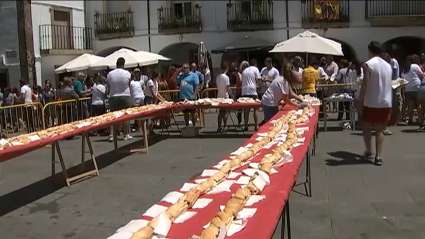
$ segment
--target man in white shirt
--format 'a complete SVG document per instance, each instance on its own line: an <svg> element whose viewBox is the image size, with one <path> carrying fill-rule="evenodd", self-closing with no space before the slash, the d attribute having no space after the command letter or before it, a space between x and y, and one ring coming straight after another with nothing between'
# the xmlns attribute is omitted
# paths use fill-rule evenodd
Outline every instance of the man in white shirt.
<svg viewBox="0 0 425 239"><path fill-rule="evenodd" d="M269 86L272 81L280 76L279 72L272 64L272 59L270 58L266 58L265 61L265 67L262 69L260 74L261 74L262 79L260 83L260 88L258 91L259 95L259 99L261 100L263 95Z"/></svg>
<svg viewBox="0 0 425 239"><path fill-rule="evenodd" d="M201 64L201 72L204 76L204 87L205 89L209 88L209 87L211 83L211 73L207 66L207 64Z"/></svg>
<svg viewBox="0 0 425 239"><path fill-rule="evenodd" d="M368 46L370 60L363 64L364 77L360 93L359 99L363 109L363 113L362 117L363 121L363 136L366 149L364 155L364 159L367 159L372 156L371 128L375 126L375 142L376 148L375 165L382 165L382 160L381 155L384 136L383 131L390 118L392 105L392 89L391 85L392 71L391 66L385 60L381 58L382 51L382 47L380 43L373 40Z"/></svg>
<svg viewBox="0 0 425 239"><path fill-rule="evenodd" d="M243 61L240 66L240 70L242 71L242 77L241 81L242 85L242 97L252 98L252 99L256 100L258 99L257 88L257 81L261 80L261 76L259 71L257 67L252 65L253 66L249 66L249 64L247 61ZM245 111L244 109L244 125L245 123L244 131L248 131L249 115L250 109L246 109ZM258 114L257 109L254 109L254 117L255 129L253 130L257 130L258 122Z"/></svg>
<svg viewBox="0 0 425 239"><path fill-rule="evenodd" d="M132 104L131 99L130 85L131 77L131 73L124 69L125 62L125 58L119 57L116 64L116 69L108 73L107 78L109 101L110 111L116 111L125 109L130 108ZM132 137L129 133L129 126L128 122L122 124L122 128L124 132L124 140L132 139ZM113 141L113 137L112 133L114 132L112 125L111 127L109 141Z"/></svg>
<svg viewBox="0 0 425 239"><path fill-rule="evenodd" d="M226 63L222 63L221 68L221 73L217 76L216 81L218 91L217 96L217 98L221 98L228 99L230 94L231 94L230 87L230 80L228 76L227 75L228 70L228 66ZM228 110L222 109L220 109L218 116L218 124L217 133L221 133L226 126L227 122L228 114ZM224 121L224 125L222 129L222 124Z"/></svg>
<svg viewBox="0 0 425 239"><path fill-rule="evenodd" d="M329 54L326 58L326 65L324 69L329 78L329 79L331 82L335 81L335 79L339 71L339 69L338 64L333 61L333 57L330 55Z"/></svg>
<svg viewBox="0 0 425 239"><path fill-rule="evenodd" d="M27 105L25 106L24 107L23 118L27 125L27 129L28 133L34 132L36 131L34 123L34 119L33 115L34 107L31 105ZM21 92L20 98L25 104L29 104L32 103L32 89L28 86L28 82L26 80L22 79L20 81L21 88L20 92Z"/></svg>

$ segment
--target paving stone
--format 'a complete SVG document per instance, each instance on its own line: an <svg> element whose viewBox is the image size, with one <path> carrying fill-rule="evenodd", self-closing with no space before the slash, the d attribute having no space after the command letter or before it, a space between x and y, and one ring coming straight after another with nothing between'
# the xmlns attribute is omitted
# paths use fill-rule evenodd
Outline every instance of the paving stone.
<svg viewBox="0 0 425 239"><path fill-rule="evenodd" d="M100 168L100 176L91 178L73 185L69 188L63 187L63 175L59 174L54 180L50 179L50 149L42 149L10 161L0 164L0 238L27 239L95 239L106 238L114 233L119 227L140 216L167 193L176 189L189 179L198 174L235 150L246 140L246 136L236 135L225 135L221 138L215 137L216 115L207 115L207 131L214 132L198 139L182 139L178 137L163 138L151 146L149 154L134 154L108 153L112 148L112 144L106 141L107 137L92 137L92 143L95 150ZM292 238L313 239L421 239L425 238L425 186L424 162L425 147L422 146L423 134L408 134L401 131L410 127L391 128L395 135L385 138L384 166L378 167L368 164L359 164L354 158L364 150L361 136L351 134L351 131L321 132L318 141L317 153L311 160L313 194L311 198L292 192L290 199ZM67 165L71 167L80 163L80 155L74 151L82 143L78 140L60 142ZM120 145L140 146L140 138L135 137L133 141L119 141ZM304 181L305 169L303 165L298 182ZM279 223L273 238L279 238L281 229ZM294 188L298 191L304 193L303 185ZM56 171L60 172L60 165L56 165ZM403 148L399 149L402 141Z"/></svg>

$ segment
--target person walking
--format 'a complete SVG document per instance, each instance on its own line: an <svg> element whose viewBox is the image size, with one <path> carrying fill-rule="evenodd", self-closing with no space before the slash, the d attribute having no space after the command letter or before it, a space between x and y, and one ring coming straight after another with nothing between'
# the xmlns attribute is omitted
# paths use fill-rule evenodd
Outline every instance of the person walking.
<svg viewBox="0 0 425 239"><path fill-rule="evenodd" d="M392 100L392 89L391 84L392 70L390 65L385 60L381 58L382 51L382 47L380 43L373 40L368 46L369 54L369 60L363 64L363 68L364 76L359 98L360 101L363 108L363 113L362 117L363 123L363 137L366 148L363 159L369 159L372 155L372 144L371 140L372 136L371 131L374 126L375 129L375 144L376 150L375 161L375 165L383 165L382 152L384 137L383 131L391 116Z"/></svg>

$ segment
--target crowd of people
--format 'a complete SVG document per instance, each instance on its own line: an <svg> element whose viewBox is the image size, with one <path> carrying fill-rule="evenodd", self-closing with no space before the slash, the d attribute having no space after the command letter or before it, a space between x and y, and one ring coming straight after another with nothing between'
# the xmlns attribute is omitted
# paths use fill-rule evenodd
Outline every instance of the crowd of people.
<svg viewBox="0 0 425 239"><path fill-rule="evenodd" d="M370 123L362 126L367 130L373 127L378 133L378 141L382 141L380 135L391 135L386 125L395 125L400 117L409 124L418 123L420 132L425 130L425 85L422 81L425 75L425 54L409 56L402 70L396 59L383 52L379 43L373 41L369 46L370 60L362 64L357 60L350 62L342 58L337 64L331 56L324 56L319 59L313 58L306 63L299 55L285 65L281 71L274 67L272 58L265 58L264 67L260 70L255 60L221 64L220 71L213 83L210 71L205 63L200 65L184 63L181 67L170 66L166 75L147 68L142 70L134 67L131 71L124 69L125 59L121 58L117 60L117 68L106 74L98 73L93 76L87 76L82 72L78 73L76 78L66 76L55 90L48 79L43 86L36 86L31 88L25 80L20 80L21 88L5 89L0 98L3 107L19 104L29 104L24 107L24 113L17 115L12 107L1 110L2 128L7 127L3 122L13 122L12 117L23 119L29 133L35 131L39 125L38 121L43 121L46 127L104 114L107 110L114 111L130 107L167 101L196 100L202 90L213 86L217 87L216 98L248 98L261 101L264 117L263 122L258 122L258 109L253 109L254 130L275 115L279 109L279 105L288 104L304 107L306 103L300 95L323 98L334 92L347 94L355 100L358 121L366 121ZM76 103L54 105L44 113L44 120L33 114L38 110L31 103L47 104L54 101L78 100L89 97ZM350 120L350 105L345 102L339 102L337 120ZM242 125L242 114L244 130L248 130L250 109L237 110L238 125ZM184 119L186 126L195 125L199 119L195 110L184 110ZM226 126L229 110L219 110L217 132L222 132ZM125 141L132 138L130 132L137 130L140 125L137 121L131 130L128 123L121 126ZM404 87L392 89L391 82L401 77L408 82ZM343 84L331 92L322 85ZM170 119L161 119L157 122L168 128ZM376 161L380 162L380 151L378 143ZM109 129L110 140L113 140L112 129ZM413 115L417 108L417 120ZM368 143L366 156L370 151ZM321 107L332 107L323 104ZM160 91L168 91L160 95ZM387 92L388 85L391 92Z"/></svg>

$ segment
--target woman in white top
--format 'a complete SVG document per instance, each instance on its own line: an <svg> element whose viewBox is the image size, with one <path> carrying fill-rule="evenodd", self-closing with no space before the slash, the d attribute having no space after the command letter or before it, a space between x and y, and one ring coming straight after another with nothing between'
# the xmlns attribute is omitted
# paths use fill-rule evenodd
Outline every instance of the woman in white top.
<svg viewBox="0 0 425 239"><path fill-rule="evenodd" d="M361 116L361 107L359 99L359 96L363 79L363 70L359 61L355 60L356 61L353 61L348 72L348 74L349 82L353 82L353 84L352 88L354 91L354 100L355 106L357 110L357 118L360 122Z"/></svg>
<svg viewBox="0 0 425 239"><path fill-rule="evenodd" d="M138 77L134 74L132 74L132 79L130 83L130 90L132 99L132 103L134 107L136 106L140 106L144 104L145 97L142 86L143 82L141 82L140 77Z"/></svg>
<svg viewBox="0 0 425 239"><path fill-rule="evenodd" d="M308 105L307 102L303 102L301 98L293 92L290 82L292 82L294 75L293 69L287 68L284 72L284 76L280 76L273 81L272 82L264 94L261 101L263 110L264 118L261 124L263 124L270 120L279 110L279 104L283 101L282 103L297 106L300 108L303 108ZM290 98L296 99L300 104L296 104L291 101Z"/></svg>
<svg viewBox="0 0 425 239"><path fill-rule="evenodd" d="M144 101L145 105L151 104L155 104L158 102L165 102L166 100L159 94L158 93L158 82L160 78L160 74L158 72L154 71L151 74L151 79L150 79L146 82L145 97Z"/></svg>
<svg viewBox="0 0 425 239"><path fill-rule="evenodd" d="M99 76L101 75L97 75L94 80L94 84L92 88L91 116L96 116L103 115L106 111L105 103L106 97L106 88L103 84L103 79ZM95 136L96 135L100 132L94 132Z"/></svg>
<svg viewBox="0 0 425 239"><path fill-rule="evenodd" d="M423 77L423 73L419 65L420 63L419 57L416 55L412 55L407 57L406 67L402 73L402 77L408 82L405 86L404 94L405 96L405 101L402 110L402 115L406 117L406 110L407 112L407 116L406 121L410 126L413 122L413 111L416 104L418 100L418 91L421 84L421 81Z"/></svg>
<svg viewBox="0 0 425 239"><path fill-rule="evenodd" d="M228 66L226 63L222 63L221 68L221 73L217 76L216 81L217 88L218 92L217 94L217 98L221 98L228 99L230 94L231 94L230 85L230 80L228 76L227 75L228 70ZM217 133L221 133L226 126L227 122L228 115L228 110L222 109L220 109L218 116L218 124ZM222 123L224 123L224 124L222 128Z"/></svg>

